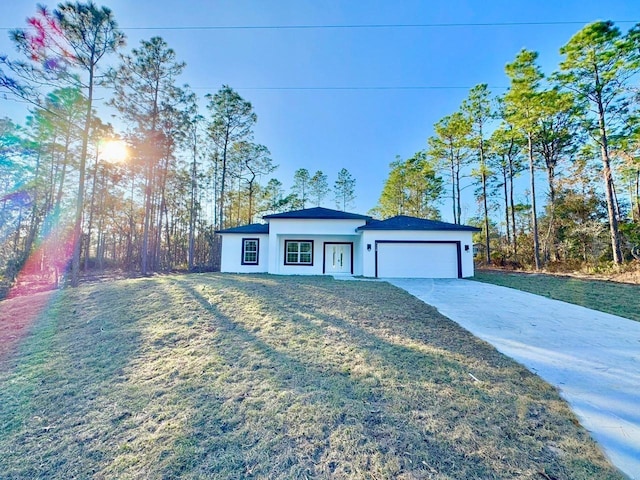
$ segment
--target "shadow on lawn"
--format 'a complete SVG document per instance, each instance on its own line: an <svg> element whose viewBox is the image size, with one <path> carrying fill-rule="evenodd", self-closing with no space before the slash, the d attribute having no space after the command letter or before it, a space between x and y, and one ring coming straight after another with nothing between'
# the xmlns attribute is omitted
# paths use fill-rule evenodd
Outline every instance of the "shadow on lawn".
<svg viewBox="0 0 640 480"><path fill-rule="evenodd" d="M543 451L544 442L536 444L526 432L542 419L523 417L516 423L502 422L496 429L486 421L515 411L520 400L527 411L529 403L556 399L555 390L542 388L539 397L517 399L517 390L495 388L490 393L472 384L464 367L457 364L459 353L447 359L444 350L465 340L488 357L471 359L487 376L500 377L499 368L510 368L530 379L534 377L449 321L432 310L428 318L413 319L419 326L387 323L426 313L423 304L411 304L410 296L400 296L406 310L400 314L386 311L380 294L390 290L383 284L365 292L357 286L348 286L359 300L345 300L345 311L358 313L356 318L310 309L319 300L311 295L324 296L328 303L339 301L334 283L308 285L300 279L284 279L271 286L261 282L261 277L215 277L219 295L214 303L188 280L178 279L176 283L210 313L214 328L228 341L214 346L218 354L258 391L244 390L239 396L222 401L228 415L205 427L198 415L198 404L193 404L191 454L200 451L200 459L190 464L199 474L252 475L277 477L350 475L367 472L391 476L406 474L424 475L436 472L460 477L503 478L511 470L538 468L567 479L563 460ZM337 362L315 344L295 346L295 338L309 338L319 343L326 337L337 344L352 346L354 356L363 356L359 372L350 369L350 357ZM201 442L211 442L202 435L215 430L226 439L224 449L236 451L230 465L220 465L216 449L203 448ZM249 299L256 302L258 313L227 315L224 301L242 303ZM283 332L282 336L267 337L259 323L268 315ZM504 463L489 457L490 448L515 454ZM426 347L437 346L430 354L428 348L401 345L408 340ZM269 406L259 397L266 394L277 400ZM543 420L571 424L571 419L560 417ZM178 461L167 474L182 472ZM258 416L257 425L247 425L246 419ZM386 339L374 332L378 329L388 330ZM291 288L290 296L272 289ZM455 328L458 338L442 339L453 332ZM295 332L294 338L286 338L288 328ZM479 441L492 444L485 452ZM300 410L313 415L295 417ZM366 365L373 365L374 372L366 373ZM216 395L224 397L226 392L217 390ZM243 445L230 444L243 438ZM420 335L414 328L426 330Z"/></svg>
<svg viewBox="0 0 640 480"><path fill-rule="evenodd" d="M256 475L274 475L274 469L289 468L276 474L288 477L298 475L333 475L338 468L344 473L366 470L367 465L357 464L359 460L332 450L331 438L337 429L349 428L358 433L350 439L356 457L362 457L362 452L391 457L400 462L395 473L422 470L428 465L444 471L469 463L466 452L458 445L441 438L435 441L436 432L426 432L424 426L410 420L398 410L398 402L403 394L401 385L396 395L374 379L368 382L351 375L347 369L308 360L299 354L297 358L285 352L286 345L275 348L264 341L241 322L224 314L217 305L211 303L187 281L177 280L178 284L211 314L215 329L230 340L217 350L229 363L238 369L249 368L258 379L265 371L275 397L285 391L273 413L282 417L278 421L265 417L264 421L275 429L262 432L253 438L250 431L240 435L254 452L241 448L240 458L253 459L258 463L243 465L244 473L250 472ZM419 365L437 365L445 372L451 372L453 365L417 351L389 343L337 317L320 315L325 325L321 326L305 320L281 297L269 295L269 290L257 288L250 293L272 312L281 309L289 315L282 322L293 322L302 329L301 336L323 337L329 325L346 332L355 348L366 350L371 357L382 357L386 368L398 375L397 363L404 363L407 369L402 371L413 377L421 376ZM296 420L286 418L286 412L300 402L313 411L325 413L323 418L301 420L311 422L328 422L318 427L314 438L292 436L291 430L299 427L289 423ZM473 466L475 474L489 479L497 474L488 466L476 461ZM258 363L243 365L248 350L260 355ZM243 410L252 392L247 391L241 399L236 399L236 409ZM204 433L200 420L194 419L194 436ZM225 287L240 287L240 283L223 277ZM225 423L221 429L224 436L226 428L244 429L242 425ZM296 453L310 450L308 458L301 457ZM232 418L243 417L236 412L229 412ZM243 473L236 470L223 473L239 475ZM210 461L196 461L195 464L207 465ZM168 474L178 474L173 468ZM266 448L272 451L258 451Z"/></svg>
<svg viewBox="0 0 640 480"><path fill-rule="evenodd" d="M560 479L567 478L565 464L573 462L544 450L546 440L539 441L535 430L550 425L549 439L560 441L560 427L571 419L544 412L554 409L555 391L411 296L385 284L337 284L331 279L272 278L268 276L197 275L112 283L65 292L22 345L20 361L15 371L0 375L0 451L0 470L5 478L176 477L211 478L363 478L426 477L435 474L457 478L510 478L520 472L546 472ZM604 467L593 465L594 477L618 478ZM467 375L470 368L488 382L478 387ZM503 415L518 416L518 421L504 420ZM533 382L526 390L521 382Z"/></svg>

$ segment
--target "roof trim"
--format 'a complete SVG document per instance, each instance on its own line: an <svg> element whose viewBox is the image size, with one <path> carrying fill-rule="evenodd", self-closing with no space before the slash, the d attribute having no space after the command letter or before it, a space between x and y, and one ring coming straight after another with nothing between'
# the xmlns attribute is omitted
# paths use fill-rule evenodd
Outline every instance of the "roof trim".
<svg viewBox="0 0 640 480"><path fill-rule="evenodd" d="M375 220L357 228L358 231L365 230L376 230L399 231L405 230L422 231L465 231L478 232L482 230L472 226L455 224L403 215L399 215L383 220Z"/></svg>
<svg viewBox="0 0 640 480"><path fill-rule="evenodd" d="M269 234L269 225L265 223L255 223L247 225L229 228L221 230L218 230L214 233L223 234Z"/></svg>
<svg viewBox="0 0 640 480"><path fill-rule="evenodd" d="M329 209L321 207L314 207L312 208L297 210L263 216L263 219L321 219L344 220L363 220L367 221L372 220L370 216L363 215L342 211Z"/></svg>

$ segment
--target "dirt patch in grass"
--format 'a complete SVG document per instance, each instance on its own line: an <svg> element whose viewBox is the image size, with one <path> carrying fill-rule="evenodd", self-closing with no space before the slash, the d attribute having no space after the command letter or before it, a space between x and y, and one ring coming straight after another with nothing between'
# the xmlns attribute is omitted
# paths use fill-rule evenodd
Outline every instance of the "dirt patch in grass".
<svg viewBox="0 0 640 480"><path fill-rule="evenodd" d="M633 284L640 285L640 262L638 262L638 265L635 270L629 271L613 274L609 276L606 276L602 279L606 280L618 282L629 283Z"/></svg>
<svg viewBox="0 0 640 480"><path fill-rule="evenodd" d="M26 336L30 329L38 320L42 314L46 312L47 306L55 292L53 291L40 292L6 301L0 301L0 362L15 350L16 346L24 336Z"/></svg>
<svg viewBox="0 0 640 480"><path fill-rule="evenodd" d="M620 283L616 282L578 278L569 276L555 275L537 273L506 272L491 270L482 270L475 273L474 280L504 286L579 305L596 310L640 321L640 285Z"/></svg>
<svg viewBox="0 0 640 480"><path fill-rule="evenodd" d="M205 274L128 280L63 291L12 356L0 364L0 470L5 478L399 478L412 479L507 478L554 479L624 478L611 466L552 387L405 292L382 282L339 282L324 278Z"/></svg>

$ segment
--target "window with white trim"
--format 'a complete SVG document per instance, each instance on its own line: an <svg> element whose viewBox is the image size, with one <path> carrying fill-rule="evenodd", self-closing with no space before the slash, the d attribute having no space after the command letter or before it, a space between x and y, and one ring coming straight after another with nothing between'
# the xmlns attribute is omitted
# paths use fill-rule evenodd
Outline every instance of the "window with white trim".
<svg viewBox="0 0 640 480"><path fill-rule="evenodd" d="M301 241L285 240L285 265L313 265L313 241Z"/></svg>
<svg viewBox="0 0 640 480"><path fill-rule="evenodd" d="M259 239L255 238L244 238L242 241L242 265L257 265L259 260Z"/></svg>

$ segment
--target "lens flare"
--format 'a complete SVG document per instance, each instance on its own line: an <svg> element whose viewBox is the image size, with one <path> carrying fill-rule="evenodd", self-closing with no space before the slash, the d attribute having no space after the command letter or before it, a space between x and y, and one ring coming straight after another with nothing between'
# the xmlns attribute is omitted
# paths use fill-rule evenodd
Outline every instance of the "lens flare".
<svg viewBox="0 0 640 480"><path fill-rule="evenodd" d="M42 315L46 315L49 303L53 298L71 260L74 244L73 229L59 227L56 215L50 215L46 222L51 226L44 229L45 234L36 246L18 274L14 285L9 291L5 300L0 302L0 362L15 349Z"/></svg>
<svg viewBox="0 0 640 480"><path fill-rule="evenodd" d="M106 161L112 163L120 163L126 160L128 156L128 150L127 146L125 142L120 140L106 140L101 143L100 148L100 157Z"/></svg>

